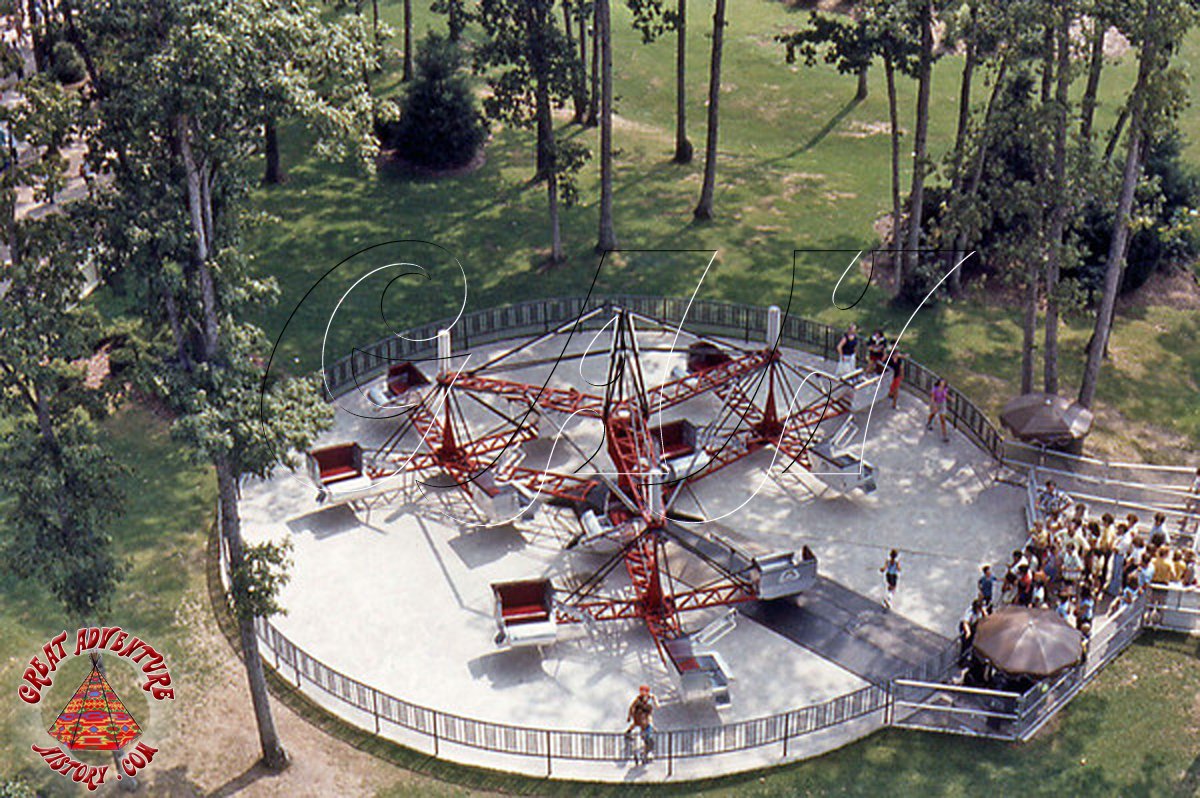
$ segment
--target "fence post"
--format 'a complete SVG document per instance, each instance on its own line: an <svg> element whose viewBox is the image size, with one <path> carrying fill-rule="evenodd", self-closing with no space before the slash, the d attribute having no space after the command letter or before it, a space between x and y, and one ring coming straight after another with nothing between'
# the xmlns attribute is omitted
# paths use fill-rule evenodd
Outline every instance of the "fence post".
<svg viewBox="0 0 1200 798"><path fill-rule="evenodd" d="M783 746L782 758L786 759L788 755L788 749L790 733L790 725L791 711L784 713L784 723Z"/></svg>
<svg viewBox="0 0 1200 798"><path fill-rule="evenodd" d="M674 733L669 731L666 735L667 749L668 777L673 776L673 745Z"/></svg>
<svg viewBox="0 0 1200 798"><path fill-rule="evenodd" d="M375 731L376 735L380 735L380 725L378 703L378 690L371 688L373 711L375 726Z"/></svg>
<svg viewBox="0 0 1200 798"><path fill-rule="evenodd" d="M547 776L549 777L552 773L552 761L551 738L551 731L547 728L545 731L546 748L547 770Z"/></svg>
<svg viewBox="0 0 1200 798"><path fill-rule="evenodd" d="M439 757L439 751L438 716L437 710L430 710L433 716L432 733L434 745L434 757Z"/></svg>

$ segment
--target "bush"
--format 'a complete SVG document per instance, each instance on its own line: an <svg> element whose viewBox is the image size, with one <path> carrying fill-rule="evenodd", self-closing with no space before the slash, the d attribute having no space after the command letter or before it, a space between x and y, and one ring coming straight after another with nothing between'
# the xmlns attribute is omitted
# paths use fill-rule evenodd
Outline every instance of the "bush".
<svg viewBox="0 0 1200 798"><path fill-rule="evenodd" d="M38 798L38 793L24 781L18 778L14 778L0 782L0 798Z"/></svg>
<svg viewBox="0 0 1200 798"><path fill-rule="evenodd" d="M1143 220L1132 230L1120 287L1121 294L1140 288L1152 274L1170 265L1194 259L1200 252L1200 235L1196 229L1193 208L1200 207L1200 170L1182 158L1183 140L1176 130L1153 138L1146 155L1143 177L1138 188L1134 213ZM1102 289L1105 267L1115 214L1115 197L1106 197L1104 202L1093 201L1084 208L1079 228L1082 256L1078 276L1086 289L1094 293Z"/></svg>
<svg viewBox="0 0 1200 798"><path fill-rule="evenodd" d="M461 70L462 62L457 46L432 32L422 42L416 54L416 75L399 103L399 119L377 123L376 132L382 148L396 150L401 157L415 164L436 169L454 168L469 163L487 138L487 126L476 106L475 99Z"/></svg>
<svg viewBox="0 0 1200 798"><path fill-rule="evenodd" d="M69 42L60 39L51 49L50 70L54 79L63 84L72 84L83 80L86 74L86 69L82 58L74 46Z"/></svg>

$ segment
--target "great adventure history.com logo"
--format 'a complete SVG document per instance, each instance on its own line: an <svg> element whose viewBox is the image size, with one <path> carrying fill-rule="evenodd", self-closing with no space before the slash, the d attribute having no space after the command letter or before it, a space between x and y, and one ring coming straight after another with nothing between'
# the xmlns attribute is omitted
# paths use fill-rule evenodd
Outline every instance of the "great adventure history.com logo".
<svg viewBox="0 0 1200 798"><path fill-rule="evenodd" d="M147 642L117 627L83 627L76 632L74 654L67 655L68 632L64 631L54 636L29 661L17 690L18 697L27 704L39 706L47 696L64 663L85 655L90 658L90 669L46 731L58 745L41 745L34 743L31 747L52 771L94 790L104 783L112 767L116 780L133 777L151 762L158 750L141 740L144 730L111 684L105 665L104 655L131 663L137 668L141 688L153 701L174 700L174 688L163 655ZM80 762L68 752L91 751L115 752L114 765Z"/></svg>

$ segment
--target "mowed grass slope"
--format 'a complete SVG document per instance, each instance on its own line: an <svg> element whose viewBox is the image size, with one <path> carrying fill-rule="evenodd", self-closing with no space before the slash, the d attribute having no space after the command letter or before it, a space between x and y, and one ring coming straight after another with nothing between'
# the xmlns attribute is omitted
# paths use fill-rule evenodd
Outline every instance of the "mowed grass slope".
<svg viewBox="0 0 1200 798"><path fill-rule="evenodd" d="M855 267L838 291L840 305L867 291L853 310L839 311L832 303L833 287L855 250L878 244L873 223L890 209L886 96L881 68L872 71L870 97L851 104L855 80L827 66L788 65L774 35L805 23L808 14L773 0L745 0L729 16L723 78L716 221L701 225L691 219L701 181L709 38L707 10L694 10L690 25L689 131L698 156L692 165L673 165L673 37L644 46L621 3L615 4L615 220L621 248L718 250L700 296L762 304L791 302L792 311L840 325L851 321L899 330L910 313L888 307L886 293ZM284 142L291 182L258 192L258 203L278 220L253 230L248 244L262 271L279 278L284 298L259 319L276 336L301 298L323 273L365 246L395 239L421 239L443 245L462 263L468 279L468 311L530 298L586 292L596 272L598 161L588 162L579 177L581 203L562 214L568 262L546 274L539 270L549 246L544 186L531 184L534 139L529 131L494 128L485 165L474 173L437 180L364 175L352 165L328 163L312 156L307 131L294 126ZM1119 318L1100 399L1134 422L1148 422L1173 431L1172 446L1195 449L1200 440L1200 347L1190 346L1198 331L1194 311L1152 307ZM1018 311L1011 304L978 294L923 310L906 337L912 352L968 390L993 412L1016 390L1020 333ZM348 297L328 336L327 361L395 330L454 314L463 291L455 269L428 284L393 287L382 302L388 325L379 326L380 291L366 283ZM604 265L598 290L690 295L709 263L707 253L617 257ZM293 367L318 367L320 340L334 303L373 260L334 272L297 312L281 343L281 354ZM940 160L952 143L961 59L950 54L936 62L930 151ZM1162 441L1103 413L1095 442L1157 460L1179 459L1176 451L1155 451ZM1125 100L1136 63L1129 52L1108 65L1102 83L1097 125L1106 132ZM1062 335L1064 390L1076 387L1091 323L1082 316L1067 319ZM900 79L906 182L909 172L914 83ZM559 134L597 147L598 131L569 125L569 108L561 110ZM1189 107L1179 121L1195 157L1200 139L1200 109ZM374 83L382 95L397 91L399 62L395 56ZM416 2L416 38L444 22ZM1178 61L1190 65L1200 52L1200 34L1190 35ZM380 3L382 18L399 30L401 3ZM794 249L844 249L846 254L802 254L793 266ZM977 102L986 100L987 82L976 85Z"/></svg>

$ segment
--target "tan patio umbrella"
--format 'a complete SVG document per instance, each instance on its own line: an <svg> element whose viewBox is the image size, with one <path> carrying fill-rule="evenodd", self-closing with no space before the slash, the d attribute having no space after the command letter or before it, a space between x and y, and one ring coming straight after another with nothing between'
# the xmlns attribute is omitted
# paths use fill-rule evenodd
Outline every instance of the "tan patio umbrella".
<svg viewBox="0 0 1200 798"><path fill-rule="evenodd" d="M1091 411L1060 396L1042 393L1029 393L1010 400L1003 409L1000 417L1002 424L1020 439L1049 445L1063 445L1082 438L1089 432L1094 417Z"/></svg>
<svg viewBox="0 0 1200 798"><path fill-rule="evenodd" d="M1061 619L1054 610L1007 605L979 622L973 642L975 652L999 670L1009 674L1042 677L1050 676L1081 661L1083 653L1083 638L1080 632Z"/></svg>

